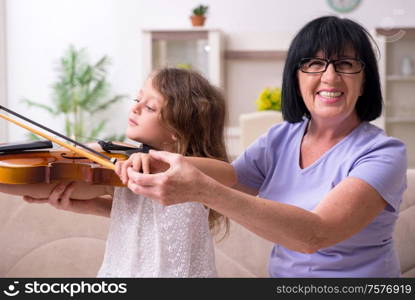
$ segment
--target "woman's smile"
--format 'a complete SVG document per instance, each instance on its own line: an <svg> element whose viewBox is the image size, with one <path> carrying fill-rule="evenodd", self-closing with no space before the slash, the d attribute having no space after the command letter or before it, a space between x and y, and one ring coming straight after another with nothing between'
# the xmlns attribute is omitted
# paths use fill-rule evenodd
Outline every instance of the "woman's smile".
<svg viewBox="0 0 415 300"><path fill-rule="evenodd" d="M316 95L318 100L324 103L329 104L337 103L338 102L344 100L344 92L334 89L322 89L318 91Z"/></svg>

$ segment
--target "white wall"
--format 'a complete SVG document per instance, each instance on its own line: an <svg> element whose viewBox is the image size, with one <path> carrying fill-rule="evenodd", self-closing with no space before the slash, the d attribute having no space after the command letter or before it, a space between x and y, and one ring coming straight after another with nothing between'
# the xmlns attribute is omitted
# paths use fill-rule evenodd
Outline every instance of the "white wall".
<svg viewBox="0 0 415 300"><path fill-rule="evenodd" d="M142 81L140 54L141 50L140 32L144 28L190 28L189 15L192 8L201 1L183 0L170 1L163 0L6 0L7 56L7 100L9 107L29 116L46 125L62 131L60 126L54 124L58 122L42 111L28 108L18 101L24 97L50 104L51 85L55 79L54 69L60 57L69 44L73 44L77 47L87 47L92 59L97 59L107 53L111 58L110 79L113 93L129 94L132 98ZM228 46L235 49L241 48L262 49L277 47L279 41L266 38L276 32L287 34L293 34L310 19L323 15L333 14L325 0L304 0L288 1L266 0L206 0L201 2L210 6L206 27L222 29L228 37ZM362 0L360 6L347 16L361 23L370 30L376 27L395 26L415 26L415 0ZM125 126L126 116L130 102L126 102L115 107L107 116L113 118L106 128L116 128L123 133ZM13 141L25 139L25 132L10 124L9 129L9 138Z"/></svg>
<svg viewBox="0 0 415 300"><path fill-rule="evenodd" d="M6 48L5 43L5 32L6 34L5 25L5 0L0 0L0 105L4 106L7 105L6 100L6 59L5 52ZM3 139L7 139L7 122L3 121L0 121L0 143Z"/></svg>

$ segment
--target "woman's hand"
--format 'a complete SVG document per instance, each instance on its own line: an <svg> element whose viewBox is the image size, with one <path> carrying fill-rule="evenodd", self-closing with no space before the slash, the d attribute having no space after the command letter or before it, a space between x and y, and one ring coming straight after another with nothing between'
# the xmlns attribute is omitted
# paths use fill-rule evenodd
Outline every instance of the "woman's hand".
<svg viewBox="0 0 415 300"><path fill-rule="evenodd" d="M132 170L146 174L163 172L168 169L169 165L159 160L153 159L149 154L143 153L133 153L128 159L124 161L120 161L116 163L115 170L116 173L120 178L125 185L128 181L128 171L127 173L128 168L132 168Z"/></svg>
<svg viewBox="0 0 415 300"><path fill-rule="evenodd" d="M125 167L122 172L126 172L126 177L128 177L128 186L134 193L143 195L152 199L157 200L164 205L170 205L192 201L201 201L205 197L210 197L210 193L215 192L214 184L220 184L203 173L183 156L178 154L162 151L155 151L151 150L149 154L151 161L157 161L170 167L164 172L153 174L142 173L135 171L134 167L131 168Z"/></svg>

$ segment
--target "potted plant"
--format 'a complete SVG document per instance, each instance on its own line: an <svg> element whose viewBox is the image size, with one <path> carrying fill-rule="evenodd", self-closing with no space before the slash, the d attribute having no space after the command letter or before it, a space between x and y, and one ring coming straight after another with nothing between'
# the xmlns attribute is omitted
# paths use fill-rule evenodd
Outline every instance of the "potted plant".
<svg viewBox="0 0 415 300"><path fill-rule="evenodd" d="M27 99L22 99L27 105L43 109L55 116L63 115L65 135L79 142L88 142L96 140L104 129L106 120L94 118L96 114L107 109L111 105L125 98L125 95L119 95L109 96L109 83L107 79L107 67L109 63L109 58L104 56L94 63L88 63L87 54L85 49L77 50L71 45L65 54L61 59L56 82L52 85L53 91L52 95L53 105L50 106ZM103 139L123 141L125 137L122 135L113 134ZM36 135L30 134L31 139L39 139Z"/></svg>
<svg viewBox="0 0 415 300"><path fill-rule="evenodd" d="M208 6L202 5L197 5L192 11L193 14L192 14L190 18L193 26L203 26L206 19L206 15L208 10Z"/></svg>

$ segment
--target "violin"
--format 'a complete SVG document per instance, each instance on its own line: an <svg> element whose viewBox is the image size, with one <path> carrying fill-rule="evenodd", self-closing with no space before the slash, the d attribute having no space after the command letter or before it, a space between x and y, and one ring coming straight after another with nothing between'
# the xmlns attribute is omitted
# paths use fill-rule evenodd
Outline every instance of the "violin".
<svg viewBox="0 0 415 300"><path fill-rule="evenodd" d="M77 155L64 150L53 150L49 151L30 151L19 153L0 154L0 182L8 184L20 184L49 183L55 181L63 181L67 180L74 181L83 181L92 184L119 186L123 186L120 180L113 170L102 166L84 157L80 157ZM120 161L129 158L122 154L110 154L111 158L115 158Z"/></svg>
<svg viewBox="0 0 415 300"><path fill-rule="evenodd" d="M117 186L124 186L117 175L112 169L103 166L85 157L64 149L43 150L42 148L51 148L52 144L49 140L29 143L0 145L0 183L11 184L22 184L49 183L55 181L83 181L90 184ZM145 145L139 148L132 147L114 144L111 142L98 141L98 142L105 151L99 152L114 160L121 161L127 159L131 153L140 152L148 152ZM109 151L117 151L116 154Z"/></svg>
<svg viewBox="0 0 415 300"><path fill-rule="evenodd" d="M147 153L150 149L149 145L141 144L141 147L134 147L125 145L115 144L111 142L97 141L104 151L98 151L75 141L4 107L0 105L0 108L50 132L75 144L75 146L66 143L8 117L0 113L0 117L47 139L47 141L34 142L25 144L10 144L0 145L0 183L11 184L20 184L49 183L55 181L83 181L90 184L120 186L124 186L115 171L115 162L119 160L126 160L132 153L139 152ZM65 149L60 149L44 150L52 147L52 141Z"/></svg>

